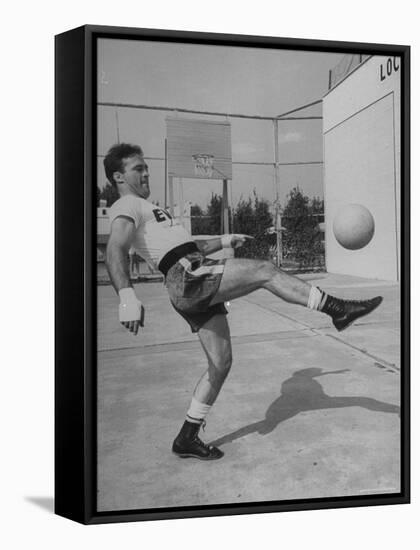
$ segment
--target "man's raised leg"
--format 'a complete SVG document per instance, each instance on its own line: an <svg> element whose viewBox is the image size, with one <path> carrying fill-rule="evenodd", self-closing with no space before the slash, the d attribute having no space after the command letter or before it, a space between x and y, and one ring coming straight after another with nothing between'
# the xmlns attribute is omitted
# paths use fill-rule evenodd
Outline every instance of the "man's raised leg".
<svg viewBox="0 0 420 550"><path fill-rule="evenodd" d="M322 312L331 316L334 326L340 331L345 329L358 318L368 314L379 306L382 301L382 297L378 296L369 300L358 301L354 300L344 300L332 296L298 278L288 274L277 268L270 261L245 259L227 259L220 286L217 293L213 299L212 304L228 301L248 294L257 289L264 288L280 298L288 302L305 306Z"/></svg>
<svg viewBox="0 0 420 550"><path fill-rule="evenodd" d="M271 262L262 260L240 259L226 259L225 268L217 294L212 300L212 304L228 301L248 294L260 288L264 288L286 301L306 306L308 302L311 287L308 283L281 270L276 268Z"/></svg>

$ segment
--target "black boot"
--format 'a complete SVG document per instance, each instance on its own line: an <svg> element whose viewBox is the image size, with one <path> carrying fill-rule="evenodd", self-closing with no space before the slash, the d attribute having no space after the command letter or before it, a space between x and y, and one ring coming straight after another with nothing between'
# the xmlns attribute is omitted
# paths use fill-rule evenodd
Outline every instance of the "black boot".
<svg viewBox="0 0 420 550"><path fill-rule="evenodd" d="M224 453L219 448L204 444L198 436L198 433L202 424L185 421L178 435L173 443L172 450L173 453L182 458L186 458L191 457L203 460L215 460L223 457Z"/></svg>
<svg viewBox="0 0 420 550"><path fill-rule="evenodd" d="M368 314L378 307L381 303L383 299L380 295L371 299L358 301L354 300L344 300L328 295L321 311L331 316L335 327L338 331L342 331L353 323L358 318Z"/></svg>

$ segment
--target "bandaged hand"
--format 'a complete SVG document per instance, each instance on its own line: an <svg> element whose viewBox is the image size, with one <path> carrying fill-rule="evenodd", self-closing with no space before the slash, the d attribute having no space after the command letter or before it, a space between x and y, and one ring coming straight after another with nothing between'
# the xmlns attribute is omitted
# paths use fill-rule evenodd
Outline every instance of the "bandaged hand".
<svg viewBox="0 0 420 550"><path fill-rule="evenodd" d="M221 236L221 242L223 248L238 248L242 246L248 240L254 239L253 237L248 235L240 234L226 234Z"/></svg>
<svg viewBox="0 0 420 550"><path fill-rule="evenodd" d="M119 291L120 300L119 309L119 319L122 325L134 334L137 334L139 326L143 327L145 314L144 308L140 300L138 300L133 288L124 288Z"/></svg>

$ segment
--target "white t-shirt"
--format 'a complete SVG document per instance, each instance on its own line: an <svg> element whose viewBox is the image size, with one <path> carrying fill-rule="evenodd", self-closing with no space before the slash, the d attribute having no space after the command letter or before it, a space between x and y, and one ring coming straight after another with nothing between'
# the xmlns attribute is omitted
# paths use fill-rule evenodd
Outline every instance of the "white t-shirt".
<svg viewBox="0 0 420 550"><path fill-rule="evenodd" d="M119 216L127 217L132 219L135 225L136 230L134 239L132 243L132 247L152 268L157 269L160 261L167 252L183 243L192 241L193 239L188 231L180 224L175 221L167 211L140 197L133 195L125 195L116 201L111 207L109 211L109 215L110 225Z"/></svg>

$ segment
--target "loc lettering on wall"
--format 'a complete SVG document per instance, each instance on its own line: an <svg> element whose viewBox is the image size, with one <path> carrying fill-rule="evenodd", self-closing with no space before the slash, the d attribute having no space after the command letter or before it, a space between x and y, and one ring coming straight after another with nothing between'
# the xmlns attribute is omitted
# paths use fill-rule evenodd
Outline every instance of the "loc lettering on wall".
<svg viewBox="0 0 420 550"><path fill-rule="evenodd" d="M386 62L380 64L380 81L383 81L394 73L398 71L400 67L400 59L401 58L397 57L390 58L392 57L388 58Z"/></svg>

